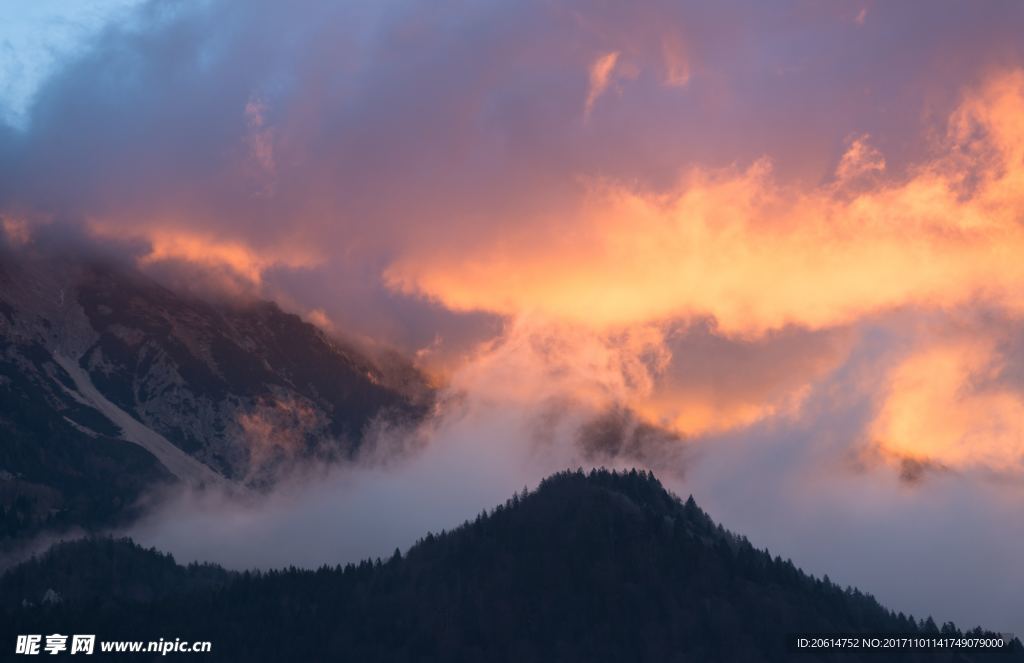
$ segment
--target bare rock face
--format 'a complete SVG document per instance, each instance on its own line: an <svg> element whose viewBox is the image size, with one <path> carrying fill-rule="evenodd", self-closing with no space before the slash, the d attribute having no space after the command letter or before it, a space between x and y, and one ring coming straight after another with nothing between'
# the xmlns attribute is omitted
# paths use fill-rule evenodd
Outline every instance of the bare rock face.
<svg viewBox="0 0 1024 663"><path fill-rule="evenodd" d="M416 369L392 356L381 362L267 301L209 301L172 291L126 267L28 253L0 253L0 437L0 537L48 524L86 524L107 521L112 513L126 513L145 487L162 481L225 482L266 487L293 464L313 460L335 462L351 460L368 447L381 427L413 424L427 411L432 393Z"/></svg>

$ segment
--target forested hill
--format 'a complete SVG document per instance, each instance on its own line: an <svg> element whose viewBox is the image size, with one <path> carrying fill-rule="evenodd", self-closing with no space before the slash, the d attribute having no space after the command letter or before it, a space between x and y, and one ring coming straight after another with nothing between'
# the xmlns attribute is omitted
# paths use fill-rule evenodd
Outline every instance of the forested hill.
<svg viewBox="0 0 1024 663"><path fill-rule="evenodd" d="M523 494L451 532L427 536L402 556L344 567L233 574L209 567L179 567L162 555L127 543L96 540L66 545L0 579L5 615L0 617L5 644L18 633L95 633L100 638L212 640L214 661L419 661L544 662L872 660L929 661L1024 660L1019 641L1012 650L983 656L946 651L896 655L850 652L804 653L791 650L787 638L797 632L939 632L931 619L921 622L889 612L868 595L809 576L715 524L695 503L671 496L650 473L574 472L555 474L529 494Z"/></svg>

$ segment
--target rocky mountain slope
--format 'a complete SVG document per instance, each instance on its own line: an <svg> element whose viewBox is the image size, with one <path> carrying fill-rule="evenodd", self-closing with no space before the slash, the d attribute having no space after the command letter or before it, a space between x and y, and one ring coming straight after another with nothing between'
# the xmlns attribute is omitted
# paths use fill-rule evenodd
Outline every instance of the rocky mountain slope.
<svg viewBox="0 0 1024 663"><path fill-rule="evenodd" d="M314 459L335 462L355 458L383 427L409 424L430 408L430 390L414 367L390 359L387 366L267 301L212 301L171 291L130 268L110 262L88 261L26 249L0 251L0 489L0 539L46 526L91 525L127 513L144 489L162 481L182 481L198 485L221 481L256 487L269 485L293 463Z"/></svg>

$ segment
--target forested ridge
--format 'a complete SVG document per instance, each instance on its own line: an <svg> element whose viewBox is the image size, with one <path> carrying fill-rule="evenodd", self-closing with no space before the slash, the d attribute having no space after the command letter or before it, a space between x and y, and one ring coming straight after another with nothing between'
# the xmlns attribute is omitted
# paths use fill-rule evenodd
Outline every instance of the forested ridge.
<svg viewBox="0 0 1024 663"><path fill-rule="evenodd" d="M1019 641L1010 651L981 655L976 652L796 652L788 642L795 632L960 633L954 626L892 613L867 594L812 577L718 525L690 499L683 501L666 491L652 474L641 471L561 472L452 531L427 535L404 555L343 566L236 573L208 565L177 566L171 557L124 540L94 539L64 544L0 577L5 643L19 633L95 633L100 639L208 639L215 644L211 660L238 661L616 661L715 661L866 660L935 661L1024 660ZM41 600L51 588L61 600Z"/></svg>

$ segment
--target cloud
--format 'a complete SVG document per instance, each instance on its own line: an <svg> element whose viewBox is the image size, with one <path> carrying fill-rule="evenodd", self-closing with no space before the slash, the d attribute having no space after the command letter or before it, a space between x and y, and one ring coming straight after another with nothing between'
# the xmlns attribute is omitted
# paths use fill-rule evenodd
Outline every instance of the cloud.
<svg viewBox="0 0 1024 663"><path fill-rule="evenodd" d="M274 251L257 251L239 242L230 240L224 241L213 237L177 231L165 232L154 228L148 230L142 239L149 245L150 250L138 259L141 266L155 263L181 261L200 267L223 267L243 279L255 285L260 284L266 271L274 267L302 268L314 266L323 259L313 254L306 254L284 250ZM101 236L108 231L102 226L94 226L94 231Z"/></svg>
<svg viewBox="0 0 1024 663"><path fill-rule="evenodd" d="M567 462L647 463L708 502L725 522L825 572L831 554L850 579L874 590L891 567L906 570L893 602L934 595L911 585L965 554L979 563L975 586L1002 596L994 575L1014 572L1002 556L991 565L952 544L940 524L948 514L970 519L971 534L992 550L1019 552L1020 537L998 520L1020 474L1022 283L1024 188L1024 55L1020 39L1024 6L1009 3L982 11L966 4L814 4L534 1L474 4L299 0L295 3L147 2L61 63L35 94L20 128L0 126L0 211L6 236L67 235L102 244L174 283L210 282L233 291L269 296L333 329L403 349L443 379L454 407L410 445L428 449L401 467L377 467L294 485L277 500L208 505L201 496L179 496L148 529L150 541L243 564L312 563L397 545L429 527L448 526ZM251 433L271 451L299 414L267 410L249 421ZM826 530L865 551L863 564L827 548ZM914 574L914 556L927 556L933 566ZM915 542L899 530L924 522ZM983 614L984 592L977 588L971 602Z"/></svg>
<svg viewBox="0 0 1024 663"><path fill-rule="evenodd" d="M836 178L839 183L845 184L857 178L868 174L885 172L885 157L878 151L869 145L869 136L865 135L854 138L844 153L836 170Z"/></svg>
<svg viewBox="0 0 1024 663"><path fill-rule="evenodd" d="M589 74L589 88L584 108L584 117L588 117L599 97L604 93L611 81L620 53L613 51L597 58L590 67Z"/></svg>
<svg viewBox="0 0 1024 663"><path fill-rule="evenodd" d="M816 384L838 370L848 358L857 340L857 333L848 328L811 332L797 328L787 328L756 339L732 339L722 336L710 321L701 321L670 330L665 344L672 358L665 366L655 387L631 404L648 419L688 437L699 437L730 430L742 429L763 420L799 418L804 402Z"/></svg>
<svg viewBox="0 0 1024 663"><path fill-rule="evenodd" d="M873 318L902 310L951 310L982 302L1013 317L1020 308L1020 253L1022 73L1014 9L1002 15L953 9L924 16L905 8L871 7L872 21L850 27L862 4L774 11L752 2L741 11L651 0L630 8L569 2L429 8L401 3L327 3L305 0L297 11L258 1L241 10L227 3L147 3L68 59L37 91L24 129L0 131L0 210L21 225L74 224L110 243L127 240L141 264L161 275L199 273L239 291L257 291L345 332L398 344L446 376L484 358L476 346L573 345L563 370L583 375L609 357L632 370L607 381L580 379L564 387L581 401L600 396L684 437L700 437L799 415L814 386L841 366L858 331ZM533 358L507 383L528 394L543 377ZM579 106L592 107L613 86L624 94L581 124ZM784 337L807 340L782 351Z"/></svg>
<svg viewBox="0 0 1024 663"><path fill-rule="evenodd" d="M707 316L715 319L722 334L757 335L792 324L815 330L846 325L859 318L903 306L958 306L980 297L1019 311L1024 274L1016 257L1024 248L1024 234L1018 221L1024 209L1024 137L1019 119L1024 113L1024 72L1015 71L994 77L968 95L952 117L937 158L915 167L912 176L846 196L830 187L803 188L777 185L766 160L742 169L692 170L668 193L649 193L615 181L587 181L579 205L567 217L538 219L500 237L498 242L485 239L469 249L400 257L386 272L390 283L411 292L421 292L456 310L487 310L513 316L523 311L607 327ZM844 155L837 174L842 182L860 173L884 170L884 159L858 138Z"/></svg>
<svg viewBox="0 0 1024 663"><path fill-rule="evenodd" d="M990 323L963 323L947 328L931 329L889 372L883 392L883 403L869 430L869 436L886 451L918 463L936 462L952 468L986 468L1019 476L1024 468L1024 389L1003 377L1020 364L1021 356L1005 353L1003 342L1007 334L1019 334L1021 322L1005 321L1000 328Z"/></svg>

